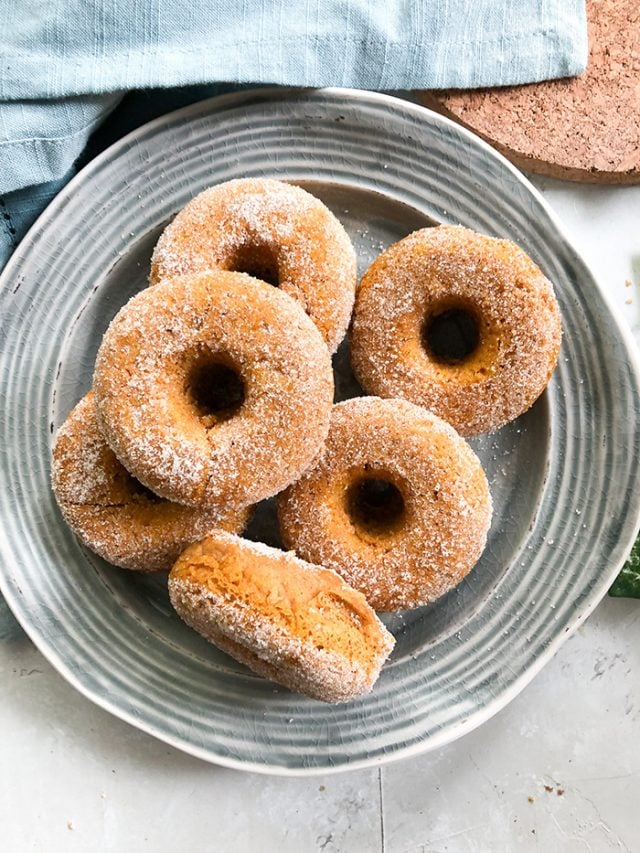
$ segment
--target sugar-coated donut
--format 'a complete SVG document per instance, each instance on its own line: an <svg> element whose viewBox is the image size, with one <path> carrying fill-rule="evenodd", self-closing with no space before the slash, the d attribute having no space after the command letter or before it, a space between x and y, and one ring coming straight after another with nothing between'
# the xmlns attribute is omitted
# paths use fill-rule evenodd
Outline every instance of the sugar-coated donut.
<svg viewBox="0 0 640 853"><path fill-rule="evenodd" d="M561 318L552 285L524 251L510 241L491 238L455 225L419 230L384 251L367 270L358 289L350 339L352 367L364 390L383 397L401 397L430 409L467 436L493 431L526 411L546 388L557 361L561 339Z"/></svg>
<svg viewBox="0 0 640 853"><path fill-rule="evenodd" d="M352 311L356 284L356 262L354 250L347 233L337 219L322 202L301 188L272 179L238 179L215 186L199 194L180 212L161 235L152 257L150 281L153 285L164 278L214 268L243 272L277 285L300 303L319 328L332 353L345 335Z"/></svg>
<svg viewBox="0 0 640 853"><path fill-rule="evenodd" d="M296 691L326 702L345 702L369 692L394 644L393 640L362 595L348 586L335 572L305 562L288 553L218 531L186 549L170 572L169 591L172 604L185 622L221 649L260 675Z"/></svg>
<svg viewBox="0 0 640 853"><path fill-rule="evenodd" d="M406 401L365 397L352 399L334 406L329 434L323 455L311 470L278 497L279 521L284 544L304 559L335 569L350 584L361 591L376 610L391 611L426 605L459 583L475 564L483 550L491 520L492 506L487 480L477 456L451 426L433 414Z"/></svg>
<svg viewBox="0 0 640 853"><path fill-rule="evenodd" d="M65 520L84 545L110 562L120 567L145 571L168 570L186 546L219 527L240 534L247 519L248 510L219 511L195 509L163 500L147 490L125 470L107 444L98 429L93 395L90 391L73 409L57 433L53 452L52 469L53 490Z"/></svg>
<svg viewBox="0 0 640 853"><path fill-rule="evenodd" d="M299 477L322 446L328 430L333 392L333 379L330 356L318 330L298 304L284 292L244 274L216 271L168 279L135 295L110 324L97 355L94 383L99 425L111 447L127 469L149 489L170 500L196 506L242 507L276 493Z"/></svg>

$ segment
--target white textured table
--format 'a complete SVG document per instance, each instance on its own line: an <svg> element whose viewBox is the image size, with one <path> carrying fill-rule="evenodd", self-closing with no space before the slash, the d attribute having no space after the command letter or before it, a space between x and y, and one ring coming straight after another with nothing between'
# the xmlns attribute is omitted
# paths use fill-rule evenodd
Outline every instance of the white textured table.
<svg viewBox="0 0 640 853"><path fill-rule="evenodd" d="M502 851L638 851L640 842L640 602L607 599L518 699L480 729L439 751L381 768L333 776L289 779L245 774L208 765L165 746L96 708L64 682L0 610L0 684L0 848L8 853L82 851L224 853L329 851L407 853ZM581 187L543 179L534 180L563 220L602 284L640 339L640 188Z"/></svg>

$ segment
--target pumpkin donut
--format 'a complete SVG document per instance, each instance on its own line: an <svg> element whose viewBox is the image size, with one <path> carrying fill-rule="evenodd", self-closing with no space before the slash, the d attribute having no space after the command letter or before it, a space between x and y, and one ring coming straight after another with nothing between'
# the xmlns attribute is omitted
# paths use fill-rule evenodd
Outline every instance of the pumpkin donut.
<svg viewBox="0 0 640 853"><path fill-rule="evenodd" d="M123 568L145 571L169 570L181 551L188 545L217 527L240 534L248 517L249 510L220 511L208 509L200 510L163 500L147 490L125 470L107 444L98 429L93 395L90 391L73 409L57 433L53 452L52 473L53 490L65 520L84 545L108 561Z"/></svg>
<svg viewBox="0 0 640 853"><path fill-rule="evenodd" d="M240 508L276 493L297 478L313 460L327 435L333 392L333 379L330 356L317 328L295 301L283 292L245 274L211 271L164 281L137 294L120 310L105 333L96 361L94 386L99 426L118 458L137 479L158 495L186 505Z"/></svg>
<svg viewBox="0 0 640 853"><path fill-rule="evenodd" d="M352 399L334 406L329 434L323 455L310 471L278 497L279 523L284 544L304 559L337 570L347 582L363 593L374 609L386 611L414 608L431 602L459 583L476 563L483 550L491 520L492 506L487 480L477 456L451 426L433 414L406 401L369 397Z"/></svg>
<svg viewBox="0 0 640 853"><path fill-rule="evenodd" d="M383 252L364 274L358 291L350 339L351 359L355 374L365 391L384 397L402 397L439 415L465 436L491 432L524 413L545 390L557 361L561 339L560 311L550 282L522 249L511 242L481 235L462 227L442 226L415 232Z"/></svg>
<svg viewBox="0 0 640 853"><path fill-rule="evenodd" d="M322 202L301 188L272 179L238 179L215 186L199 194L179 212L160 237L152 257L150 283L155 284L163 278L215 268L243 272L276 285L299 302L319 328L331 352L335 351L346 332L350 320L356 285L356 261L354 249L343 226Z"/></svg>
<svg viewBox="0 0 640 853"><path fill-rule="evenodd" d="M394 644L394 639L386 630L362 595L351 588L333 571L306 563L293 555L222 532L217 532L189 547L179 558L169 575L169 595L174 608L185 622L221 649L260 675L296 691L326 702L349 701L369 692Z"/></svg>

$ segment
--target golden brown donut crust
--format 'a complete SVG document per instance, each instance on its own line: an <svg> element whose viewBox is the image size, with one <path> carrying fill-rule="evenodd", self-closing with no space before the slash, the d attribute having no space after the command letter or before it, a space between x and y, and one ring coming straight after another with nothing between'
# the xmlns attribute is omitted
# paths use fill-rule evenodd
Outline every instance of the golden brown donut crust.
<svg viewBox="0 0 640 853"><path fill-rule="evenodd" d="M352 367L364 390L383 397L401 397L432 410L466 436L490 432L519 416L530 407L546 388L557 361L561 340L561 318L552 285L524 251L510 241L491 238L454 225L419 230L384 251L367 270L358 289L350 339ZM455 364L442 363L432 356L423 342L423 328L429 317L454 309L467 310L476 320L480 343L468 357Z"/></svg>
<svg viewBox="0 0 640 853"><path fill-rule="evenodd" d="M125 470L107 444L98 429L93 395L90 391L73 409L57 433L53 451L52 470L52 486L63 516L68 524L84 545L108 561L123 568L145 571L169 570L183 549L217 527L240 534L247 520L249 510L232 511L200 510L169 502L152 495Z"/></svg>
<svg viewBox="0 0 640 853"><path fill-rule="evenodd" d="M330 351L334 352L345 335L352 311L356 285L356 259L352 244L342 225L323 203L300 187L270 179L238 179L215 186L199 194L179 213L162 234L152 256L150 282L154 284L167 277L202 271L212 268L250 273L256 277L275 276L281 289L299 302L319 328Z"/></svg>
<svg viewBox="0 0 640 853"><path fill-rule="evenodd" d="M395 642L360 593L352 589L334 572L305 562L288 553L224 533L218 532L191 546L180 557L169 575L169 591L172 604L184 621L223 650L261 675L296 691L326 702L349 701L370 691Z"/></svg>
<svg viewBox="0 0 640 853"><path fill-rule="evenodd" d="M281 291L244 274L216 271L166 280L135 295L110 324L98 353L93 382L100 428L123 465L148 488L167 499L195 506L242 507L274 494L296 479L313 460L327 434L333 393L333 379L330 356L317 328L294 300ZM244 383L244 401L234 415L223 420L202 413L189 390L190 370L203 360L232 366Z"/></svg>
<svg viewBox="0 0 640 853"><path fill-rule="evenodd" d="M491 518L492 506L487 480L477 456L452 427L433 414L406 401L365 397L352 399L334 406L325 452L314 467L278 497L279 523L284 544L304 559L335 569L350 584L361 591L376 610L389 611L413 608L430 603L460 582L475 564L483 551ZM393 484L403 499L403 510L389 527L368 526L355 518L349 501L355 485L370 478Z"/></svg>

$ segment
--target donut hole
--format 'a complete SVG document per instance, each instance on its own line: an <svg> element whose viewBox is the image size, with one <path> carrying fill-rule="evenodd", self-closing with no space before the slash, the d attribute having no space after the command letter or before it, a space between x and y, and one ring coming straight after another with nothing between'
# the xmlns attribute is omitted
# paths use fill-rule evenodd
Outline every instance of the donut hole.
<svg viewBox="0 0 640 853"><path fill-rule="evenodd" d="M274 251L268 245L257 243L250 243L241 246L236 249L228 265L228 270L247 274L263 281L275 287L279 287L279 271L277 259Z"/></svg>
<svg viewBox="0 0 640 853"><path fill-rule="evenodd" d="M444 307L429 314L424 323L422 333L423 344L429 356L436 362L447 365L454 365L463 363L477 351L480 341L480 328L477 315L469 306L460 305Z"/></svg>
<svg viewBox="0 0 640 853"><path fill-rule="evenodd" d="M233 364L221 358L209 355L203 355L193 363L187 375L187 392L200 418L207 428L233 417L238 413L245 401L245 388L243 379Z"/></svg>
<svg viewBox="0 0 640 853"><path fill-rule="evenodd" d="M111 481L111 492L114 502L129 503L130 501L136 503L151 503L155 504L161 502L163 499L151 490L145 486L120 464L113 457L113 463L109 465L107 476Z"/></svg>
<svg viewBox="0 0 640 853"><path fill-rule="evenodd" d="M133 477L131 477L131 484L134 501L143 501L154 504L160 503L163 499Z"/></svg>
<svg viewBox="0 0 640 853"><path fill-rule="evenodd" d="M347 489L346 500L347 513L355 527L366 533L373 533L377 535L394 532L402 525L405 514L405 503L401 492L393 483L381 476L364 476L355 480Z"/></svg>

